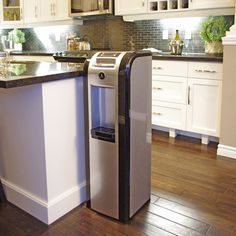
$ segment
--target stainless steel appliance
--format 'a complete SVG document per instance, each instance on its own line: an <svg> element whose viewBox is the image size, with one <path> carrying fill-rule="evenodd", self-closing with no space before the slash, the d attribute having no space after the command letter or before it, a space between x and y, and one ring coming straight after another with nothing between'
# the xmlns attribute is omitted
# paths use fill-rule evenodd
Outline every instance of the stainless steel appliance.
<svg viewBox="0 0 236 236"><path fill-rule="evenodd" d="M90 202L89 204L90 208L98 212L124 222L128 221L150 198L150 177L151 155L151 72L152 56L150 52L98 52L93 55L90 60L88 66L87 88L88 92L88 128L89 152Z"/></svg>
<svg viewBox="0 0 236 236"><path fill-rule="evenodd" d="M113 0L69 0L69 9L71 10L70 12L70 16L74 17L81 16L98 15L103 14L112 14L113 12Z"/></svg>

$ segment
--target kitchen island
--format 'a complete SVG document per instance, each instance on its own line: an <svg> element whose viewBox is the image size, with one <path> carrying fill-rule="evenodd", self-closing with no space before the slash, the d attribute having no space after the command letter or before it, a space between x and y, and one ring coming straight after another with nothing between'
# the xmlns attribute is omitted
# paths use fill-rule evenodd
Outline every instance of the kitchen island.
<svg viewBox="0 0 236 236"><path fill-rule="evenodd" d="M20 62L11 65L8 72L1 72L0 81L0 174L7 200L14 204L45 223L50 224L83 202L87 200L85 153L84 132L83 67L80 65L64 63L38 62Z"/></svg>

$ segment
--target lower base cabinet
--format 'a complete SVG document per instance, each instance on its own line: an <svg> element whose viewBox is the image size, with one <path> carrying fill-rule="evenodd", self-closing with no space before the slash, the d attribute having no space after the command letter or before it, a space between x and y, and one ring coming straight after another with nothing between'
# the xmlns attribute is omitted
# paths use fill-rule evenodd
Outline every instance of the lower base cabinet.
<svg viewBox="0 0 236 236"><path fill-rule="evenodd" d="M221 93L222 81L214 81L202 79L190 79L189 82L190 92L190 96L189 103L187 107L187 130L193 132L199 133L207 135L219 137L220 110Z"/></svg>
<svg viewBox="0 0 236 236"><path fill-rule="evenodd" d="M200 134L202 138L202 143L208 144L209 140L209 136L219 137L220 123L221 100L222 78L222 63L210 62L182 62L184 69L182 73L178 70L177 76L173 76L173 70L169 72L168 67L173 67L173 61L160 61L161 67L163 68L161 72L155 69L159 64L159 60L153 60L153 69L152 112L152 124L163 127L168 128L171 136L176 137L176 130L192 132ZM176 81L176 91L172 88L170 90L170 81ZM178 60L178 67L182 65ZM180 100L180 90L182 95ZM182 87L179 86L180 80ZM187 71L186 68L186 63L187 63Z"/></svg>

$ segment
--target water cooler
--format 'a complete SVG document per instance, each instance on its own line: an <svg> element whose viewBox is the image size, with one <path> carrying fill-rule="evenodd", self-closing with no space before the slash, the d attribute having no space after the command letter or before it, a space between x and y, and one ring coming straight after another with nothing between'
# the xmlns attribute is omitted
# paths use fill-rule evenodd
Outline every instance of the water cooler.
<svg viewBox="0 0 236 236"><path fill-rule="evenodd" d="M90 201L89 205L91 209L120 221L125 222L129 220L150 198L151 160L151 70L152 58L151 53L147 51L141 52L98 52L93 55L89 62L88 69L88 124L89 132L88 136L89 142L89 157Z"/></svg>

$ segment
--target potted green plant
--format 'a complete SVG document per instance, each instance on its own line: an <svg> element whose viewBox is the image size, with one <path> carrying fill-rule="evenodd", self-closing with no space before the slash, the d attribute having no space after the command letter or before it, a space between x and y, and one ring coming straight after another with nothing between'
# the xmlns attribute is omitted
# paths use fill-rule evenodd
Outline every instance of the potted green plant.
<svg viewBox="0 0 236 236"><path fill-rule="evenodd" d="M208 53L223 53L222 37L224 37L229 29L233 23L231 20L226 20L226 18L222 16L216 17L211 16L207 18L207 20L202 23L200 31L200 36L205 43L205 52Z"/></svg>
<svg viewBox="0 0 236 236"><path fill-rule="evenodd" d="M8 33L9 41L12 42L13 46L14 49L20 51L22 50L22 44L25 43L25 36L24 32L21 31L21 30L14 28L16 29L14 29Z"/></svg>

